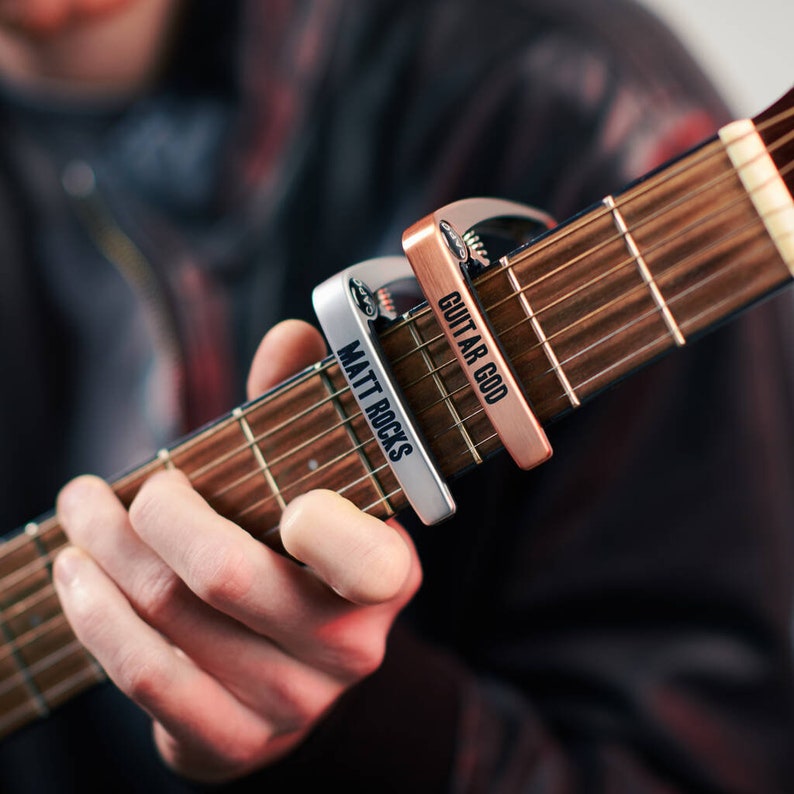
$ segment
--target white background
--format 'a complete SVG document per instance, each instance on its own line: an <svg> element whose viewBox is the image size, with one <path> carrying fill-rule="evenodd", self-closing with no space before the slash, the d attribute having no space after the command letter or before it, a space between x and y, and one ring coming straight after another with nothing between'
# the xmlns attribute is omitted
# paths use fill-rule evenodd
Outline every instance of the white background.
<svg viewBox="0 0 794 794"><path fill-rule="evenodd" d="M713 79L738 116L752 116L764 109L794 85L794 0L752 0L746 3L735 0L642 0L646 6L667 21Z"/></svg>

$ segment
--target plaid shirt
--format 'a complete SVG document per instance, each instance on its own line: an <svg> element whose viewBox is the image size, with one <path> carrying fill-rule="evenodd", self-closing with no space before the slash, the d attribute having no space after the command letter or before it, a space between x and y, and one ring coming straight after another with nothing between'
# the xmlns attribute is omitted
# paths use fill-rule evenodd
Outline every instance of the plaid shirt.
<svg viewBox="0 0 794 794"><path fill-rule="evenodd" d="M58 257L106 268L111 258L74 216L87 197L64 194L60 178L65 163L85 160L94 170L98 196L122 236L144 255L160 297L154 303L134 285L115 282L144 347L127 360L132 370L157 360L181 430L193 427L241 401L247 363L264 329L285 315L311 318L310 288L347 264L398 250L401 231L429 211L465 195L495 195L538 205L562 220L714 132L727 112L689 57L651 16L622 0L413 0L270 0L262 2L193 5L173 67L155 92L129 107L102 109L99 128L73 112L29 142L31 118L16 99L4 103L0 229L7 254L0 320L16 338L0 354L18 389L2 398L3 469L10 496L2 508L11 527L47 507L75 466L76 374L88 359L69 317L79 315L41 274L52 271L54 252L36 243L55 217L65 231ZM454 521L429 531L406 517L422 555L426 583L393 634L383 668L348 694L301 750L229 790L293 790L332 783L348 791L783 791L791 782L790 743L794 726L789 629L792 581L792 501L757 472L762 467L793 473L791 450L777 447L762 422L790 431L791 413L773 369L777 306L771 305L625 384L553 429L554 461L527 475L498 459L467 479ZM144 738L147 722L110 687L101 688L0 747L0 789L11 791L183 791L190 788L161 769ZM140 418L148 406L133 398L97 409ZM111 432L90 450L132 453ZM48 440L48 460L31 457ZM102 360L95 352L90 366L101 376Z"/></svg>

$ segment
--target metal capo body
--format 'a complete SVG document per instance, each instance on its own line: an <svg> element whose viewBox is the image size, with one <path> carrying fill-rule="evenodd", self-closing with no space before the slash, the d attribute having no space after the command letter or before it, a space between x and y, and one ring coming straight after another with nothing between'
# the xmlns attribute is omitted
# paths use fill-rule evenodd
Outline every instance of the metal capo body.
<svg viewBox="0 0 794 794"><path fill-rule="evenodd" d="M477 239L476 226L500 218L528 221L535 225L549 225L548 216L522 204L494 199L468 199L448 206L412 226L403 238L407 257L381 257L350 266L321 284L313 290L313 307L327 340L368 423L409 503L425 525L435 524L455 514L455 502L392 375L380 347L374 325L381 312L376 294L391 283L415 277L457 354L457 342L444 324L444 305L467 309L488 347L488 358L478 362L496 373L504 387L497 392L483 390L463 358L460 363L503 443L523 469L537 464L551 455L550 447L467 284L462 267L464 263L488 264L480 259L476 244L471 249L464 239ZM410 451L393 455L380 438L366 408L386 399ZM361 379L362 364L366 364L367 378Z"/></svg>
<svg viewBox="0 0 794 794"><path fill-rule="evenodd" d="M323 332L375 437L383 447L384 454L407 499L424 524L435 524L455 514L455 504L445 480L440 473L391 374L378 342L373 323L380 313L375 293L390 283L413 276L410 265L403 256L372 259L349 267L319 285L313 292L313 305ZM402 455L390 454L379 437L367 409L384 400L388 401L388 409L392 411L410 449ZM360 373L363 362L368 365L369 373L363 385L355 373Z"/></svg>
<svg viewBox="0 0 794 794"><path fill-rule="evenodd" d="M507 216L531 217L537 222L539 214L536 210L511 202L492 199L466 199L446 206L413 225L403 234L403 247L427 301L474 392L504 446L519 467L529 469L548 459L552 452L550 444L527 399L474 293L470 288L466 270L472 264L479 264L464 240L466 231L487 218ZM459 338L462 329L455 322L462 316L467 318L466 326L471 332L466 341L470 346L474 337L477 342L477 356L472 356L469 346L463 347Z"/></svg>

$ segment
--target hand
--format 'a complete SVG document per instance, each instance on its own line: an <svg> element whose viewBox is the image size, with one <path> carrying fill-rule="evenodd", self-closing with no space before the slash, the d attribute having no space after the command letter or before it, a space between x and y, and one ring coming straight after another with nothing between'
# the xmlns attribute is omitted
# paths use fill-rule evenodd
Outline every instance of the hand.
<svg viewBox="0 0 794 794"><path fill-rule="evenodd" d="M315 491L293 500L282 515L281 530L284 546L304 567L274 552L210 508L179 471L157 473L145 483L127 513L103 480L81 476L63 488L58 500L58 515L72 544L55 559L54 580L65 613L79 639L100 663L117 686L152 716L157 747L166 762L183 775L208 782L233 778L273 761L297 746L346 689L380 666L390 625L420 585L421 569L410 538L396 522L384 523L363 513L336 493ZM301 322L291 321L275 327L263 340L248 378L251 396L322 356L324 347L320 335Z"/></svg>

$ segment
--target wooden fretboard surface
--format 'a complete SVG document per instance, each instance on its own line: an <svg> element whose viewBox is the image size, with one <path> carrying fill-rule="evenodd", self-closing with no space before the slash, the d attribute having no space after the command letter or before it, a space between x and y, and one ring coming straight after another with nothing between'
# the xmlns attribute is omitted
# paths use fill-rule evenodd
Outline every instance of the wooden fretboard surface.
<svg viewBox="0 0 794 794"><path fill-rule="evenodd" d="M476 280L478 295L541 422L557 418L631 372L790 281L791 276L720 142L716 140L505 258ZM372 514L385 519L403 509L407 504L337 365L329 359L169 449L113 484L121 500L129 505L144 479L159 468L174 466L184 471L213 507L254 535L276 546L282 507L301 492L316 488L335 489ZM49 577L52 557L67 542L55 518L46 518L0 546L0 737L13 732L104 677L104 673L73 637L62 614ZM444 475L452 478L502 448L449 350L429 309L417 309L382 333L381 344ZM791 165L775 160L782 173Z"/></svg>

